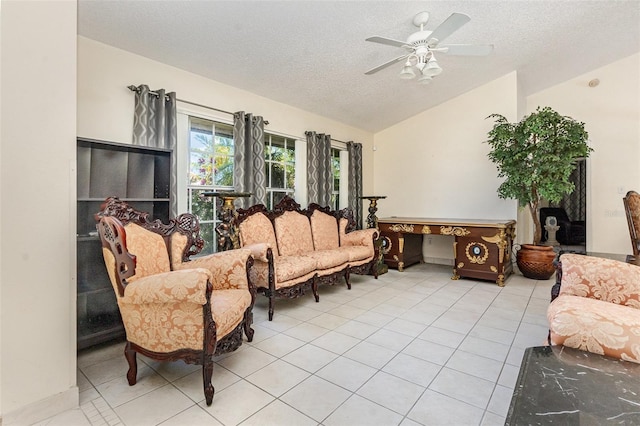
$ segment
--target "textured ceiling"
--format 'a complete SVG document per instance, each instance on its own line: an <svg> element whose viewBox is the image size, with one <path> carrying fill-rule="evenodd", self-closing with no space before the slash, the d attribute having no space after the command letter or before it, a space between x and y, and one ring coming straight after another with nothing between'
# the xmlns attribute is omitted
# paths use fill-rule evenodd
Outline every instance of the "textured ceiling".
<svg viewBox="0 0 640 426"><path fill-rule="evenodd" d="M79 35L162 62L247 91L369 131L376 132L515 70L525 96L640 51L640 1L557 1L350 1L149 1L79 0ZM420 11L429 11L431 16L425 29L432 30L454 12L468 14L472 20L446 39L446 43L495 44L495 51L488 57L459 57L439 55L438 60L444 71L427 86L397 78L402 62L369 76L363 74L368 70L403 53L401 48L366 42L365 38L375 35L402 40L417 29L412 23L413 16Z"/></svg>

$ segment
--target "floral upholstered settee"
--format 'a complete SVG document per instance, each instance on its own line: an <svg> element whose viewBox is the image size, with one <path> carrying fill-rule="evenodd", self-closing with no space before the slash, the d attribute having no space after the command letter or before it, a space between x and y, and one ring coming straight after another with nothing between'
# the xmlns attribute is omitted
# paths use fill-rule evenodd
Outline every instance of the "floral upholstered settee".
<svg viewBox="0 0 640 426"><path fill-rule="evenodd" d="M252 310L255 298L255 290L249 279L249 270L253 260L249 249L235 250L189 259L203 249L204 241L200 238L198 219L190 214L183 214L165 224L158 220L150 221L147 213L138 211L112 196L104 204L101 211L96 215L106 268L113 286L126 333L125 356L129 365L127 378L130 385L135 385L137 372L136 352L160 361L173 361L178 359L203 366L203 385L207 405L211 405L214 391L211 381L213 369L213 356L233 351L243 343L243 330L249 342L253 339Z"/></svg>
<svg viewBox="0 0 640 426"><path fill-rule="evenodd" d="M575 254L562 254L558 265L557 280L547 314L550 330L549 339L551 345L562 345L638 363L640 363L640 267L620 261Z"/></svg>
<svg viewBox="0 0 640 426"><path fill-rule="evenodd" d="M245 247L253 247L254 264L250 272L252 281L256 286L257 290L269 298L269 320L273 319L274 297L294 298L301 296L311 289L317 302L319 298L317 289L319 284L333 284L343 277L348 288L351 288L349 277L351 273L365 274L376 273L376 269L372 268L378 257L377 247L374 243L378 236L378 231L374 229L351 231L355 226L349 210L333 211L328 208L313 204L306 210L301 210L299 204L289 197L285 197L272 211L268 211L264 205L256 205L245 210L239 208L236 222L239 232L240 246Z"/></svg>

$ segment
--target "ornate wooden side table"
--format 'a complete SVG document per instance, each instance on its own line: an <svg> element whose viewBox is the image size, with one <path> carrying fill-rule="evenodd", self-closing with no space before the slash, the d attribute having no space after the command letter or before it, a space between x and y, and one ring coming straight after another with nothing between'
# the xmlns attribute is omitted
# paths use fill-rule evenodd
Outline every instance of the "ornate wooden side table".
<svg viewBox="0 0 640 426"><path fill-rule="evenodd" d="M235 225L235 218L237 214L235 209L234 202L237 198L243 198L250 197L252 193L240 192L214 191L216 192L203 192L203 196L212 197L216 197L222 200L222 205L217 211L217 217L220 222L214 229L218 235L218 251L224 251L240 248L238 231Z"/></svg>

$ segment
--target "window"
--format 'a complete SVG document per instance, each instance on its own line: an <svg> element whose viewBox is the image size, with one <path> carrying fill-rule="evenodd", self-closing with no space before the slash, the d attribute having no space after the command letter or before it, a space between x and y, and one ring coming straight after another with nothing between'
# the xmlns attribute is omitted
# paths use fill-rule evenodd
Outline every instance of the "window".
<svg viewBox="0 0 640 426"><path fill-rule="evenodd" d="M293 197L295 185L295 141L286 137L269 134L265 134L265 156L267 196L267 208L271 209L286 195Z"/></svg>
<svg viewBox="0 0 640 426"><path fill-rule="evenodd" d="M233 129L231 125L194 117L189 117L189 154L188 211L197 216L201 227L200 233L205 242L205 246L201 254L205 255L217 251L217 236L215 229L219 222L217 218L216 201L208 197L202 197L202 192L220 190L233 190L234 148Z"/></svg>
<svg viewBox="0 0 640 426"><path fill-rule="evenodd" d="M331 171L333 178L333 187L330 205L333 210L339 210L340 200L340 193L341 163L340 152L342 151L336 148L331 148Z"/></svg>

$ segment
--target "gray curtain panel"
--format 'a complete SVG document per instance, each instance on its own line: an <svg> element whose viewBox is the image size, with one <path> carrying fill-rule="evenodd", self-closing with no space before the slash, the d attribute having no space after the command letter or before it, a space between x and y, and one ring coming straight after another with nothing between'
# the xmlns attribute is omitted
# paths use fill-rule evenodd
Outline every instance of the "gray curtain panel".
<svg viewBox="0 0 640 426"><path fill-rule="evenodd" d="M577 162L576 167L570 176L569 180L574 183L575 187L574 191L570 194L564 196L558 204L558 207L562 207L566 210L567 214L572 221L586 221L586 200L587 196L586 191L587 187L586 180L586 160L583 159Z"/></svg>
<svg viewBox="0 0 640 426"><path fill-rule="evenodd" d="M235 202L236 207L247 208L256 204L266 204L266 172L264 146L264 118L242 111L234 113L234 174L233 179L235 192L250 192L253 196L246 198L240 198Z"/></svg>
<svg viewBox="0 0 640 426"><path fill-rule="evenodd" d="M356 220L357 228L362 229L363 216L362 209L362 144L349 141L347 144L349 166L348 171L348 204L354 214L354 219Z"/></svg>
<svg viewBox="0 0 640 426"><path fill-rule="evenodd" d="M313 131L306 131L307 142L307 182L308 204L316 203L322 206L326 206L330 205L333 188L333 178L331 170L331 135L319 134Z"/></svg>
<svg viewBox="0 0 640 426"><path fill-rule="evenodd" d="M177 154L176 150L177 142L177 119L176 96L175 92L166 93L165 89L160 89L151 91L147 85L139 85L135 91L135 100L133 134L133 144L144 146L171 149L172 153L171 157L170 194L170 217L177 217Z"/></svg>

